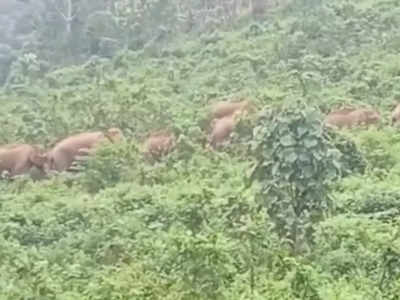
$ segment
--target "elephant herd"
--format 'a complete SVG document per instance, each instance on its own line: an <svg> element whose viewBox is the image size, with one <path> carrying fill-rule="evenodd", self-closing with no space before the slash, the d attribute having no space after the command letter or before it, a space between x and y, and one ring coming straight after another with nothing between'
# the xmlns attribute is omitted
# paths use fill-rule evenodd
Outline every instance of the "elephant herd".
<svg viewBox="0 0 400 300"><path fill-rule="evenodd" d="M104 132L98 131L81 133L67 137L56 143L52 149L45 151L39 145L19 144L12 144L0 146L0 174L6 171L11 177L29 172L34 166L46 175L51 171L55 171L59 172L68 171L73 164L78 161L87 158L87 156L95 152L98 146L106 142L117 143L125 139L122 131L118 128L111 128ZM211 148L215 149L223 143L228 140L238 121L239 117L250 111L254 111L254 104L247 100L235 102L224 101L214 104L211 109L211 131L208 137L208 144ZM365 108L342 108L331 112L325 117L324 122L328 127L341 128L358 126L364 124L368 125L376 123L381 119L380 114L376 110ZM167 130L162 130L150 134L145 142L145 156L148 157L158 158L167 154L175 148L176 144L176 139L175 135ZM395 123L400 120L400 103L392 113L392 122Z"/></svg>
<svg viewBox="0 0 400 300"><path fill-rule="evenodd" d="M51 171L61 172L68 171L75 162L84 159L97 150L98 146L106 142L117 143L125 139L122 131L118 128L111 128L104 132L98 131L81 133L67 137L56 143L52 149L45 151L39 145L19 144L12 144L0 146L0 174L7 172L10 177L27 173L34 167L40 170L43 174L47 174ZM214 105L211 112L213 118L211 122L211 132L209 136L209 145L213 148L215 148L228 139L234 128L239 116L246 111L251 106L249 101L232 102L224 101ZM176 145L176 139L175 135L167 130L162 130L150 134L145 142L145 157L160 157L169 153Z"/></svg>
<svg viewBox="0 0 400 300"><path fill-rule="evenodd" d="M88 132L82 133L68 137L60 141L50 151L44 151L39 145L19 144L13 144L5 145L0 147L0 173L7 172L11 176L21 175L30 171L33 166L45 173L47 173L51 170L60 172L68 169L79 156L87 155L94 151L99 144L106 141L115 142L122 140L123 138L122 132L117 128L112 128L105 132Z"/></svg>

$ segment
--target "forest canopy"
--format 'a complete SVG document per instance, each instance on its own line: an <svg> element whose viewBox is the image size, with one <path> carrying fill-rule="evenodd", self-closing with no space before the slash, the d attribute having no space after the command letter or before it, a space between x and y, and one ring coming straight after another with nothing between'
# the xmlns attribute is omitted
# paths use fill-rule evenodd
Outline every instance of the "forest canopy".
<svg viewBox="0 0 400 300"><path fill-rule="evenodd" d="M0 83L4 83L10 70L10 65L19 57L30 53L34 54L41 68L47 69L83 62L93 55L104 57L113 57L119 49L139 50L151 45L166 42L183 34L196 34L213 31L222 25L233 25L239 18L264 12L268 8L272 8L277 6L274 1L238 0L207 1L201 0L182 1L168 0L119 0L115 1L103 0L91 0L87 1L79 0L5 0L0 5L0 57L2 77Z"/></svg>

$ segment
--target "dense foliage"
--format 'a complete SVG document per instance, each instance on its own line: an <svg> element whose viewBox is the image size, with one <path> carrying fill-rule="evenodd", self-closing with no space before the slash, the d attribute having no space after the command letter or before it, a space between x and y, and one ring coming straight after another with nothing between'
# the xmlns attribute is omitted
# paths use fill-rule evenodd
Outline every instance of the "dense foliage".
<svg viewBox="0 0 400 300"><path fill-rule="evenodd" d="M316 110L303 105L299 106L291 104L291 108L284 108L281 112L271 111L260 117L259 124L255 129L256 133L254 139L256 146L255 150L258 161L252 177L262 182L261 192L263 201L272 220L276 223L276 227L282 239L289 239L294 253L298 253L303 246L311 241L313 223L318 222L324 214L330 214L331 206L328 196L329 183L339 176L340 168L339 160L340 152L328 138L321 123L321 117Z"/></svg>
<svg viewBox="0 0 400 300"><path fill-rule="evenodd" d="M400 135L397 128L389 124L389 114L400 95L400 2L392 0L326 1L293 0L266 7L261 13L244 14L248 1L237 9L223 6L229 1L174 1L42 1L34 6L28 1L21 1L11 15L7 0L0 3L0 21L4 28L0 51L4 87L0 94L0 144L19 142L38 143L50 147L58 140L72 133L118 126L125 132L126 142L101 148L78 173L61 175L34 182L29 176L0 182L0 299L346 299L400 299ZM209 105L218 99L246 98L255 102L259 112L241 120L231 144L216 152L208 151L204 146L209 128ZM321 124L323 114L340 104L371 105L382 113L384 120L377 127L353 129L340 133L328 131ZM142 152L143 141L149 131L170 128L178 136L177 149L159 162L147 162ZM31 19L36 26L24 28L25 22L17 22L18 18ZM213 17L220 12L225 18Z"/></svg>

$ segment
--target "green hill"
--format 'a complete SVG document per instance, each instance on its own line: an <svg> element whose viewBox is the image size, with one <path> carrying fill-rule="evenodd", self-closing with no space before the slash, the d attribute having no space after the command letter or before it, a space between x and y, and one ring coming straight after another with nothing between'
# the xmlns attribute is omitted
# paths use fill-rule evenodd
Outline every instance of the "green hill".
<svg viewBox="0 0 400 300"><path fill-rule="evenodd" d="M36 181L26 177L0 183L0 299L384 299L398 299L400 292L400 244L398 227L400 219L400 133L389 123L391 111L400 99L400 2L379 0L337 1L293 1L258 20L248 17L211 33L179 35L165 44L149 43L141 50L121 50L110 58L94 56L85 63L43 72L39 57L29 54L21 55L12 65L7 83L0 94L1 144L23 142L50 145L61 138L77 132L115 127L122 128L128 142L102 148L80 173L62 175ZM290 197L283 192L273 200L267 192L260 195L264 183L279 179L288 185L275 185L289 190L299 182L284 176L285 167L272 160L280 170L249 186L248 179L260 156L254 149L253 127L267 131L272 140L263 140L260 144L274 146L280 139L279 128L290 128L302 121L311 135L317 136L321 147L309 153L322 153L320 175L300 183L308 188L304 193ZM259 113L241 123L231 145L219 152L208 152L204 146L209 128L209 106L217 100L247 98L257 103ZM349 130L331 139L322 134L315 125L325 112L342 104L373 107L383 115L383 121L378 127ZM153 165L145 160L141 151L143 141L149 132L169 127L179 138L176 151ZM341 159L336 167L341 170L341 177L324 181L325 168L333 168L331 151L341 150ZM312 198L316 206L308 205L307 190L323 191ZM299 231L286 235L282 223ZM279 111L282 119L269 115L269 110ZM263 116L270 121L258 121L256 116ZM290 199L299 205L293 208Z"/></svg>

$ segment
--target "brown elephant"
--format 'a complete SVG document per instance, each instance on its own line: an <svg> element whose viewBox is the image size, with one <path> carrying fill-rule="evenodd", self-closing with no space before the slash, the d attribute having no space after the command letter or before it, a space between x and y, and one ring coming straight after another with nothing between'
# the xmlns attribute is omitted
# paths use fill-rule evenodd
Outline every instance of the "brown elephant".
<svg viewBox="0 0 400 300"><path fill-rule="evenodd" d="M26 144L14 144L12 145L5 145L0 147L0 173L7 171L9 172L10 176L14 176L23 174L28 172L34 167L36 167L43 172L47 157L45 153L42 149L37 146L30 145Z"/></svg>
<svg viewBox="0 0 400 300"><path fill-rule="evenodd" d="M158 158L171 152L176 145L176 138L174 134L170 132L166 131L160 131L150 134L145 143L145 155L149 157Z"/></svg>
<svg viewBox="0 0 400 300"><path fill-rule="evenodd" d="M393 111L391 116L392 122L392 124L394 124L398 122L399 122L400 118L400 104L398 104Z"/></svg>
<svg viewBox="0 0 400 300"><path fill-rule="evenodd" d="M55 145L54 148L47 153L48 160L46 169L53 170L60 172L67 170L73 163L78 156L89 154L96 150L96 147L102 143L108 141L114 143L118 142L124 139L124 137L121 130L117 128L111 128L104 133L100 131L94 132L86 132L71 136L66 138Z"/></svg>
<svg viewBox="0 0 400 300"><path fill-rule="evenodd" d="M251 102L247 100L243 101L237 102L230 102L226 101L215 103L212 108L212 116L214 119L218 119L230 116L231 115L235 112L237 111L246 112L252 109L252 105L253 106Z"/></svg>
<svg viewBox="0 0 400 300"><path fill-rule="evenodd" d="M350 128L356 126L362 125L363 124L368 125L373 124L379 122L380 118L380 114L376 111L371 109L362 108L360 109L356 109L348 111L347 109L340 112L335 112L328 114L324 121L325 124L330 127L336 127L341 128L346 127Z"/></svg>
<svg viewBox="0 0 400 300"><path fill-rule="evenodd" d="M377 111L372 109L362 108L350 112L348 115L351 117L356 119L356 124L359 125L366 124L364 125L369 125L378 123L381 119L380 113Z"/></svg>
<svg viewBox="0 0 400 300"><path fill-rule="evenodd" d="M209 139L209 143L211 147L215 149L215 148L221 144L228 138L229 138L234 129L237 122L241 114L241 111L237 111L233 113L233 114L223 118L218 119L214 119L212 122L212 130Z"/></svg>

